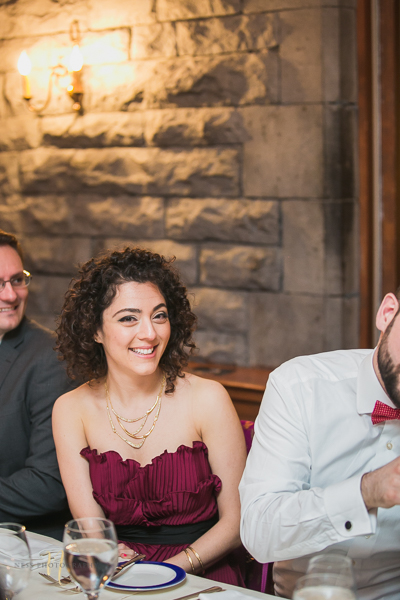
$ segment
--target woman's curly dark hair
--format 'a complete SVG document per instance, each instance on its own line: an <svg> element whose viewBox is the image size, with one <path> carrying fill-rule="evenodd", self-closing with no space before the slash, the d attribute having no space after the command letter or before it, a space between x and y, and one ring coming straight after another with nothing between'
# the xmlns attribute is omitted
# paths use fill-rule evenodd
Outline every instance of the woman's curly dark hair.
<svg viewBox="0 0 400 600"><path fill-rule="evenodd" d="M191 310L186 289L172 264L175 259L167 260L158 254L143 249L126 247L123 251L114 251L86 262L79 271L80 277L72 280L72 285L66 294L63 308L58 322L57 333L57 348L61 358L67 362L67 370L70 377L84 381L98 379L107 375L107 362L102 345L93 340L102 323L102 316L105 309L111 305L119 285L126 282L151 283L158 287L166 302L171 328L171 335L160 362L160 366L166 375L166 393L174 393L176 377L185 377L181 369L187 365L190 353L196 348L192 338L196 322L196 317Z"/></svg>

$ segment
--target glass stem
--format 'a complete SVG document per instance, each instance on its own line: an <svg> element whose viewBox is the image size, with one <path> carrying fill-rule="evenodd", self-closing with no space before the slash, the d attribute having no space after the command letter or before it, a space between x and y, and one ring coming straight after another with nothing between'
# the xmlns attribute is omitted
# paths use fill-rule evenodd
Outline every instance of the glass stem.
<svg viewBox="0 0 400 600"><path fill-rule="evenodd" d="M99 591L97 592L85 592L86 596L87 596L88 600L97 600L99 597Z"/></svg>

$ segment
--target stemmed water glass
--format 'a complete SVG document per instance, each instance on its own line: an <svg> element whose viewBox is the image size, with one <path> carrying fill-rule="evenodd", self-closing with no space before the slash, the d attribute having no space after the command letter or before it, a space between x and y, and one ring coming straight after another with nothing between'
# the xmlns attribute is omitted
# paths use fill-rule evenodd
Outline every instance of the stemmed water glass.
<svg viewBox="0 0 400 600"><path fill-rule="evenodd" d="M65 526L63 541L66 565L71 576L80 586L89 600L97 600L101 590L113 574L118 562L118 549L116 532L113 523L107 519L95 517L91 518L87 517L69 521Z"/></svg>
<svg viewBox="0 0 400 600"><path fill-rule="evenodd" d="M16 523L0 523L0 588L6 600L10 600L19 593L26 587L30 575L31 565L31 556L24 526Z"/></svg>

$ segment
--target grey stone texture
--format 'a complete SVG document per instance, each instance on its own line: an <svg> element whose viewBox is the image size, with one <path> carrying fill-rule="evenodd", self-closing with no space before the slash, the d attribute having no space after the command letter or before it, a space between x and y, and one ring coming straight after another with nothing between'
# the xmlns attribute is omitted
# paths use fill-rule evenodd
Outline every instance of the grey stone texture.
<svg viewBox="0 0 400 600"><path fill-rule="evenodd" d="M345 298L343 300L343 306L342 337L342 342L341 340L342 347L350 349L354 347L354 341L359 339L360 332L359 321L359 300L356 294L354 296Z"/></svg>
<svg viewBox="0 0 400 600"><path fill-rule="evenodd" d="M345 2L339 8L324 8L321 12L321 26L323 42L322 62L323 78L323 99L334 101L346 101L356 103L358 91L357 82L357 54L356 39L353 33L356 27L356 11L345 7Z"/></svg>
<svg viewBox="0 0 400 600"><path fill-rule="evenodd" d="M272 13L248 17L236 16L190 21L177 21L176 26L178 55L212 55L231 52L259 50L278 47L277 32L277 19Z"/></svg>
<svg viewBox="0 0 400 600"><path fill-rule="evenodd" d="M237 150L222 148L205 149L195 148L188 150L161 150L157 148L127 148L60 150L42 148L21 153L19 157L19 164L21 187L27 194L76 191L84 188L103 193L158 194L208 195L215 196L223 195L237 196L239 191L238 155Z"/></svg>
<svg viewBox="0 0 400 600"><path fill-rule="evenodd" d="M150 24L155 22L156 16L154 10L154 0L89 0L88 5L88 19L92 29L102 30L112 28L123 28L136 25Z"/></svg>
<svg viewBox="0 0 400 600"><path fill-rule="evenodd" d="M175 29L173 23L156 23L149 25L145 25L133 27L132 34L131 56L135 59L142 58L172 57L177 55L177 43Z"/></svg>
<svg viewBox="0 0 400 600"><path fill-rule="evenodd" d="M234 14L239 12L241 8L241 0L157 0L156 7L157 18L161 21L178 21L188 19L204 17L221 16L229 14Z"/></svg>
<svg viewBox="0 0 400 600"><path fill-rule="evenodd" d="M189 57L181 57L159 60L136 61L112 67L108 65L91 67L91 74L85 106L91 111L127 110L132 111L147 108L193 107L210 106L232 106L260 102L276 102L278 98L278 59L276 51L263 51L257 53L215 56ZM110 90L108 83L111 79L114 85Z"/></svg>
<svg viewBox="0 0 400 600"><path fill-rule="evenodd" d="M244 144L244 192L246 196L261 197L322 197L324 179L323 130L323 117L322 106L305 105L288 106L254 106L241 109L246 127L251 139Z"/></svg>
<svg viewBox="0 0 400 600"><path fill-rule="evenodd" d="M78 116L71 114L44 118L40 120L40 128L43 138L43 145L70 148L87 148L111 146L143 146L145 142L144 138L145 124L144 113L97 113Z"/></svg>
<svg viewBox="0 0 400 600"><path fill-rule="evenodd" d="M71 277L39 274L34 273L33 279L29 289L29 298L27 314L49 328L53 329L55 325L55 319L60 313L64 300L64 296L70 285Z"/></svg>
<svg viewBox="0 0 400 600"><path fill-rule="evenodd" d="M8 107L3 94L1 94L0 97L0 119L4 119L9 112ZM1 89L4 89L5 85L5 76L0 73L0 83Z"/></svg>
<svg viewBox="0 0 400 600"><path fill-rule="evenodd" d="M0 152L6 151L31 149L39 146L41 142L41 135L38 120L32 121L31 115L25 115L20 117L13 117L6 119L0 119Z"/></svg>
<svg viewBox="0 0 400 600"><path fill-rule="evenodd" d="M329 348L330 350L334 350L343 348L343 340L344 336L343 325L343 307L344 301L342 297L327 297L325 305L325 328L326 332L325 343L325 348Z"/></svg>
<svg viewBox="0 0 400 600"><path fill-rule="evenodd" d="M14 151L6 152L0 153L0 196L9 197L19 192L20 186L18 163L18 158L19 154Z"/></svg>
<svg viewBox="0 0 400 600"><path fill-rule="evenodd" d="M31 37L33 33L36 35L52 35L57 32L62 32L69 28L69 24L75 19L79 20L82 29L87 29L88 17L87 3L80 0L70 0L67 2L63 2L63 10L60 10L60 5L50 0L19 0L16 2L2 2L1 10L0 29L0 39L6 38L27 37ZM143 0L136 0L140 2Z"/></svg>
<svg viewBox="0 0 400 600"><path fill-rule="evenodd" d="M356 147L357 133L357 124L356 109L354 105L347 105L343 106L333 105L328 105L324 110L323 118L325 135L324 142L325 165L324 184L324 193L325 197L339 198L349 198L357 195L356 186L356 159L358 148Z"/></svg>
<svg viewBox="0 0 400 600"><path fill-rule="evenodd" d="M280 238L279 209L277 202L261 200L199 199L181 198L172 200L168 204L166 215L166 226L168 234L171 238L185 240L206 240L211 239L229 241L233 239L239 242L263 244L277 244Z"/></svg>
<svg viewBox="0 0 400 600"><path fill-rule="evenodd" d="M360 249L358 241L359 237L359 205L349 200L343 204L343 208L341 224L341 254L343 258L342 269L343 291L347 298L352 298L352 314L355 314L355 309L358 299L358 295L360 272L360 259L359 255ZM349 328L353 332L358 331L358 323L356 318L356 323ZM352 339L358 339L358 335Z"/></svg>
<svg viewBox="0 0 400 600"><path fill-rule="evenodd" d="M148 145L154 145L163 147L168 146L239 144L249 139L242 116L236 109L226 108L181 108L177 109L152 110L143 112L146 120L145 131L145 137ZM136 115L139 113L131 113Z"/></svg>
<svg viewBox="0 0 400 600"><path fill-rule="evenodd" d="M283 240L284 284L283 288L286 292L337 295L355 293L358 279L357 260L354 255L353 236L350 232L354 230L355 223L354 204L348 200L340 201L288 200L283 203Z"/></svg>
<svg viewBox="0 0 400 600"><path fill-rule="evenodd" d="M90 239L86 238L63 237L61 236L45 238L42 236L21 236L21 240L24 250L24 256L27 269L34 273L41 272L41 273L61 275L74 275L77 270L77 266L91 258L92 252Z"/></svg>
<svg viewBox="0 0 400 600"><path fill-rule="evenodd" d="M250 365L267 365L276 366L289 359L299 355L321 352L328 349L325 343L326 326L325 321L325 309L326 299L322 296L316 296L293 294L294 295L284 294L259 293L251 295L250 300L249 358Z"/></svg>
<svg viewBox="0 0 400 600"><path fill-rule="evenodd" d="M355 9L357 5L357 0L280 0L243 0L243 13L260 13L265 11L280 10L301 9L307 7L339 6L348 7Z"/></svg>
<svg viewBox="0 0 400 600"><path fill-rule="evenodd" d="M272 290L278 290L280 285L280 252L274 248L265 248L254 246L241 246L209 244L202 249L200 255L200 281L202 285L251 290L257 289Z"/></svg>
<svg viewBox="0 0 400 600"><path fill-rule="evenodd" d="M355 101L357 92L356 83L356 51L354 35L346 35L354 26L354 11L341 8L307 8L300 10L280 12L281 41L280 54L282 61L282 102Z"/></svg>
<svg viewBox="0 0 400 600"><path fill-rule="evenodd" d="M103 252L110 249L121 250L127 246L132 247L139 247L160 254L169 260L173 260L173 265L179 272L185 285L189 286L197 283L198 273L196 250L193 245L178 243L167 239L157 240L150 240L132 236L131 238L107 238L101 241L96 247L96 252Z"/></svg>
<svg viewBox="0 0 400 600"><path fill-rule="evenodd" d="M281 13L281 38L280 55L282 59L282 101L287 102L313 102L322 100L321 36L321 11L317 9L305 9L294 11L285 11ZM302 26L298 27L301 22Z"/></svg>
<svg viewBox="0 0 400 600"><path fill-rule="evenodd" d="M277 53L273 51L263 51L256 53L215 56L185 57L160 61L154 65L153 71L147 80L143 82L141 89L133 91L136 99L138 91L142 94L144 107L184 107L232 105L236 106L244 104L277 102L278 96L278 60ZM125 104L130 107L131 103L128 99Z"/></svg>
<svg viewBox="0 0 400 600"><path fill-rule="evenodd" d="M80 262L107 249L136 245L174 258L200 322L196 335L200 359L243 365L274 366L295 355L358 345L358 281L357 132L356 0L0 0L0 227L17 234L25 246L27 267L34 273L28 314L52 328L71 277ZM36 109L45 103L51 67L67 62L71 49L70 24L78 19L83 57L84 115L74 113L66 90L71 75L55 75L50 104L39 115L31 112L22 97L22 81L15 67L20 51L26 49L33 63L30 80Z"/></svg>
<svg viewBox="0 0 400 600"><path fill-rule="evenodd" d="M192 309L198 317L198 325L199 329L204 330L248 333L247 332L249 324L247 307L248 297L248 293L229 291L205 287L203 288L198 287L190 290L191 294L193 294Z"/></svg>
<svg viewBox="0 0 400 600"><path fill-rule="evenodd" d="M295 200L283 202L283 235L284 291L289 292L322 294L324 290L324 236L324 221L323 206L321 202L307 200L303 201Z"/></svg>
<svg viewBox="0 0 400 600"><path fill-rule="evenodd" d="M4 228L26 234L54 235L110 236L115 235L162 237L164 233L164 206L162 198L150 197L134 197L125 195L109 196L82 194L68 196L58 195L51 195L29 196L23 199L17 198L10 198L10 203L0 204L0 222Z"/></svg>
<svg viewBox="0 0 400 600"><path fill-rule="evenodd" d="M244 336L239 334L233 334L211 331L204 331L200 330L195 333L194 339L199 351L199 355L206 360L213 362L227 364L247 364L247 350Z"/></svg>

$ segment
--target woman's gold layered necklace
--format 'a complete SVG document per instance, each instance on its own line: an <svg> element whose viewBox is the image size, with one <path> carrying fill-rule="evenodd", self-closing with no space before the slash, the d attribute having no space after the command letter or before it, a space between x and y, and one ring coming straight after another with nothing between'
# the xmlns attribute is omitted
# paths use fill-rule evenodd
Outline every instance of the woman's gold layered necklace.
<svg viewBox="0 0 400 600"><path fill-rule="evenodd" d="M126 443L135 449L140 449L148 437L154 429L160 413L162 395L166 380L165 374L163 374L160 390L158 394L155 402L151 408L147 410L143 416L132 419L128 419L118 414L113 408L107 384L107 382L104 384L106 396L106 404L108 416L113 433L117 435ZM123 437L116 429L112 418L111 411L115 416L119 426L129 437L141 441L136 444ZM138 435L143 429L149 416L154 411L155 411L153 423L148 432L142 435ZM130 433L122 423L135 423L142 420L143 421L137 430Z"/></svg>

